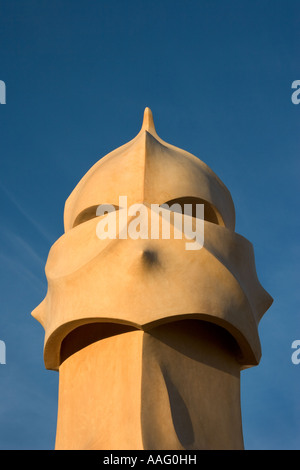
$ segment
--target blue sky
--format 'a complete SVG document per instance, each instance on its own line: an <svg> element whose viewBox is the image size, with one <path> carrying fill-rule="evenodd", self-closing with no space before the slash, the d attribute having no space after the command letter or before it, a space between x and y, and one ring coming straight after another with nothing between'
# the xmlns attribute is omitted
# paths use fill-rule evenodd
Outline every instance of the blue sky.
<svg viewBox="0 0 300 470"><path fill-rule="evenodd" d="M144 107L148 106L152 109L158 134L166 141L190 152L202 159L214 170L230 190L236 207L236 230L254 244L258 276L262 284L274 299L274 304L261 321L259 330L262 347L262 358L260 366L242 372L241 389L245 449L300 449L300 367L291 362L292 342L300 338L299 285L299 191L300 106L291 103L292 82L300 78L300 27L299 2L291 0L151 0L98 0L0 0L0 79L6 83L6 105L0 105L0 243L1 295L0 338L6 345L6 364L0 365L0 449L53 449L56 424L58 373L45 370L43 360L44 329L29 315L46 294L45 264L50 247L63 232L63 203L86 171L101 157L134 137L140 129Z"/></svg>

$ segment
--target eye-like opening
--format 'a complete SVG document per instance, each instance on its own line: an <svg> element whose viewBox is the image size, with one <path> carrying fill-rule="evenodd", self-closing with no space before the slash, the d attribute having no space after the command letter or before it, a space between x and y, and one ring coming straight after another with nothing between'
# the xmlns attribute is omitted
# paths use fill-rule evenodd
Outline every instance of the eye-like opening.
<svg viewBox="0 0 300 470"><path fill-rule="evenodd" d="M114 210L119 210L119 206L112 204L100 204L92 206L91 206L85 209L79 213L75 220L73 224L73 228L85 222L101 215L105 215L103 214L111 212ZM99 212L99 208L101 205L101 213Z"/></svg>
<svg viewBox="0 0 300 470"><path fill-rule="evenodd" d="M192 206L192 217L197 217L197 212L196 210L197 204L204 204L204 220L218 225L225 226L224 222L220 214L217 210L212 204L205 200L200 198L187 196L188 197L183 197L177 198L170 200L163 204L163 206L166 205L174 212L179 212L176 206L172 209L171 205L179 204L182 214L184 211L184 204L188 204Z"/></svg>
<svg viewBox="0 0 300 470"><path fill-rule="evenodd" d="M187 196L169 200L160 206L167 206L174 212L184 212L184 205L187 204L191 205L192 211L192 217L197 217L197 212L196 210L197 204L204 204L204 220L218 225L225 226L224 222L219 212L212 204L205 200L200 198ZM77 216L73 224L73 228L87 221L110 212L114 210L120 210L119 206L112 204L97 204L89 207L80 212ZM180 206L180 210L176 206L176 204Z"/></svg>

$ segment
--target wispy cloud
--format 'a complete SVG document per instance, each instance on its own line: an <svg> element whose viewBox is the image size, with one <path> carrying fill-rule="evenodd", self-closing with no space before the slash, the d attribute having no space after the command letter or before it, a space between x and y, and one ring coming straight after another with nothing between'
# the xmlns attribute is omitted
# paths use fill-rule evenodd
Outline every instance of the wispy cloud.
<svg viewBox="0 0 300 470"><path fill-rule="evenodd" d="M27 267L20 261L16 258L9 257L3 253L0 253L0 261L3 269L8 269L19 275L24 280L28 281L32 280L31 286L36 289L37 289L39 293L45 289L45 283L31 270Z"/></svg>
<svg viewBox="0 0 300 470"><path fill-rule="evenodd" d="M2 233L4 233L14 249L15 251L17 248L17 251L23 253L27 258L27 256L40 267L45 265L45 261L29 243L23 238L16 234L10 230L6 229L1 229Z"/></svg>
<svg viewBox="0 0 300 470"><path fill-rule="evenodd" d="M44 269L46 260L42 258L36 250L23 238L6 227L1 227L1 233L2 243L4 242L9 248L9 250L1 250L0 255L1 265L2 269L8 269L19 275L25 281L31 280L34 287L39 290L44 290L45 284L42 279L36 272L44 273Z"/></svg>
<svg viewBox="0 0 300 470"><path fill-rule="evenodd" d="M5 187L1 181L0 182L0 188L9 200L18 210L34 227L47 241L48 242L52 243L53 241L48 231L35 219L32 216L20 203L14 195Z"/></svg>

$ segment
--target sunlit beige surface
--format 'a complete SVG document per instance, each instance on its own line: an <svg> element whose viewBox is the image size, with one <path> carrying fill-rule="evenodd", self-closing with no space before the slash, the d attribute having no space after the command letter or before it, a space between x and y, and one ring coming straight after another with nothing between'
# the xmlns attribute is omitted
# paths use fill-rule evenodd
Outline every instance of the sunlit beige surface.
<svg viewBox="0 0 300 470"><path fill-rule="evenodd" d="M258 330L259 321L273 301L261 285L256 274L253 248L250 242L235 232L235 209L229 191L208 166L196 157L163 141L156 133L151 111L146 107L142 128L134 139L99 160L80 181L66 202L64 215L65 232L51 248L46 265L48 288L47 296L32 314L45 328L44 356L46 368L58 370L60 375L56 448L89 449L184 449L243 448L239 390L240 370L259 364L261 349ZM150 226L153 204L163 204L176 201L180 203L204 204L204 246L198 250L186 250L186 238L151 239L150 228L146 239L99 239L96 232L98 221L108 216L95 217L99 204L113 204L122 215L125 207L119 207L120 196L127 196L127 204L142 203ZM174 226L174 213L170 213L170 234ZM128 225L136 216L125 216ZM198 222L193 214L193 227ZM117 225L117 236L122 228Z"/></svg>

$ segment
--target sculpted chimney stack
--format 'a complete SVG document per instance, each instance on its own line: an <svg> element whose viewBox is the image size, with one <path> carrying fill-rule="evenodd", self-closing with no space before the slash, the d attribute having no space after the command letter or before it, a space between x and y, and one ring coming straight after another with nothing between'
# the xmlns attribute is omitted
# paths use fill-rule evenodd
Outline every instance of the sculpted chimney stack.
<svg viewBox="0 0 300 470"><path fill-rule="evenodd" d="M44 360L46 368L59 371L59 390L56 449L131 449L172 450L195 449L243 449L243 441L240 402L240 371L259 363L261 354L258 326L260 320L273 301L260 284L256 274L253 248L250 242L235 232L235 208L229 191L211 169L197 157L163 141L156 133L151 111L146 107L142 128L134 139L100 159L84 176L66 201L64 216L65 232L51 248L46 265L48 292L42 303L34 310L33 315L45 328ZM199 226L203 232L200 245L187 249L185 226L188 222L194 234ZM110 228L99 237L99 227L109 227L109 221L113 222L116 236L112 237ZM153 236L152 220L159 221L159 236ZM204 208L204 220L199 220L198 206Z"/></svg>

